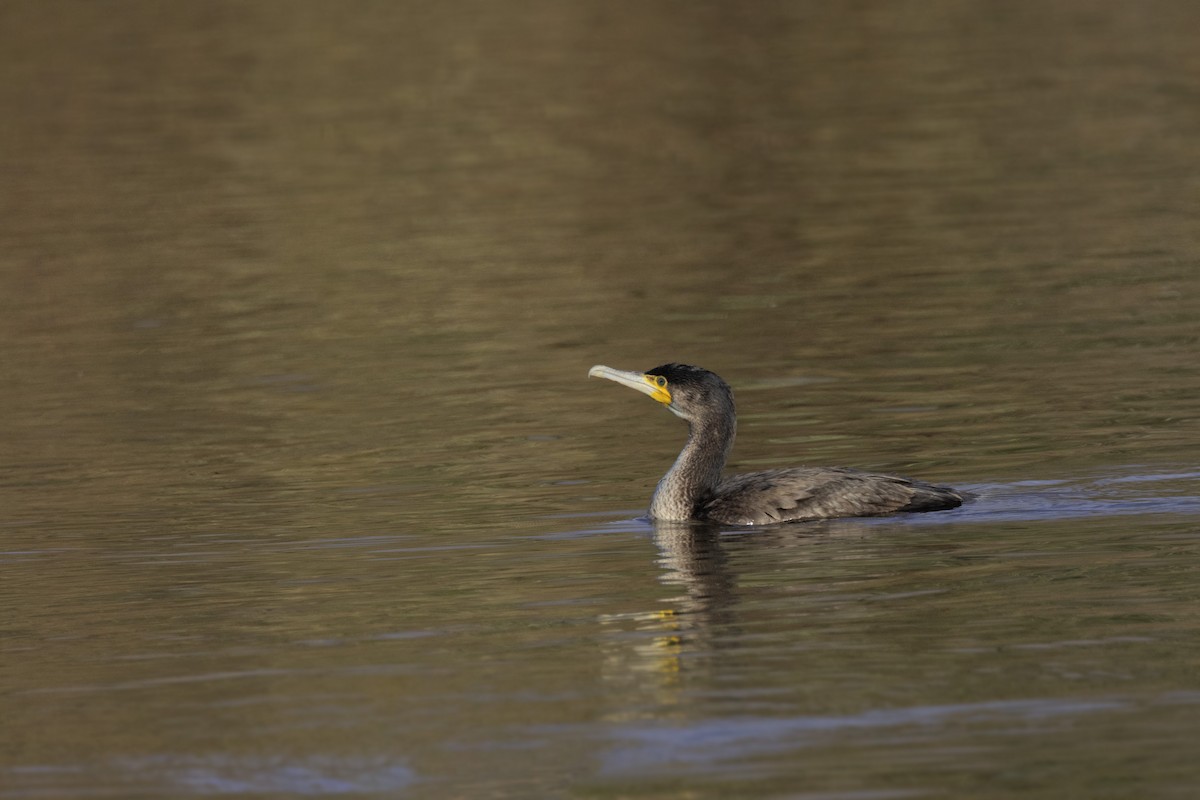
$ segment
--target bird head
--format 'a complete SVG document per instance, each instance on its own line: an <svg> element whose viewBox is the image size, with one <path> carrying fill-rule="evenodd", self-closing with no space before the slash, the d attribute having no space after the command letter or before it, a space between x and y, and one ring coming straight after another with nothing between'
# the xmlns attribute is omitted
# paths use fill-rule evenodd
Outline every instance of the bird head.
<svg viewBox="0 0 1200 800"><path fill-rule="evenodd" d="M642 373L618 370L605 366L594 366L589 371L589 376L606 378L646 394L664 405L676 415L690 422L715 414L723 418L734 411L732 392L727 383L714 373L698 367L670 362Z"/></svg>

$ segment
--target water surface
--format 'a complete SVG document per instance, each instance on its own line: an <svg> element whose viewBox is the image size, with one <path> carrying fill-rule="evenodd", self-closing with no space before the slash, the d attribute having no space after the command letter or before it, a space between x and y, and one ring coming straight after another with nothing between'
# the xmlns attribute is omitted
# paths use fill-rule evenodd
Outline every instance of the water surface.
<svg viewBox="0 0 1200 800"><path fill-rule="evenodd" d="M1191 752L1198 732L1196 378L1200 188L1199 13L1188 3L764 4L750 8L670 3L399 4L211 3L170 7L130 0L114 4L13 3L0 10L0 175L0 572L0 798L374 795L392 797L1191 797L1200 778ZM732 531L654 526L641 518L654 484L682 442L683 426L644 397L585 377L592 363L644 369L671 359L702 364L731 381L741 412L733 469L812 463L891 471L966 488L974 500L955 512Z"/></svg>

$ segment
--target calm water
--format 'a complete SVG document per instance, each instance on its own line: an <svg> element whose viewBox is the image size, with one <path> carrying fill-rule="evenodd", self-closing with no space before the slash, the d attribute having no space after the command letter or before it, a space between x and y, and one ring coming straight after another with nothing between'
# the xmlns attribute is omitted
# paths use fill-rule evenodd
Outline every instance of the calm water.
<svg viewBox="0 0 1200 800"><path fill-rule="evenodd" d="M869 800L936 797L1187 798L1200 793L1200 468L1195 457L1200 265L1200 10L1192 3L554 3L129 3L5 3L0 22L0 798L251 796L766 798ZM730 532L657 528L638 518L685 431L647 398L584 376L593 363L644 369L670 359L702 364L732 382L742 411L733 468L812 463L895 471L969 489L976 499L955 512Z"/></svg>

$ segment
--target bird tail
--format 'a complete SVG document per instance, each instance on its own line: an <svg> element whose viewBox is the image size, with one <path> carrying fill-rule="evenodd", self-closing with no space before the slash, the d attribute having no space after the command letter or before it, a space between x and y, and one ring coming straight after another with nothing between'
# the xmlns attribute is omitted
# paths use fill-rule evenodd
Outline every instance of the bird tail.
<svg viewBox="0 0 1200 800"><path fill-rule="evenodd" d="M963 495L947 487L934 486L926 484L914 483L912 487L913 493L912 497L906 505L898 510L904 512L922 512L948 510L961 506L964 500Z"/></svg>

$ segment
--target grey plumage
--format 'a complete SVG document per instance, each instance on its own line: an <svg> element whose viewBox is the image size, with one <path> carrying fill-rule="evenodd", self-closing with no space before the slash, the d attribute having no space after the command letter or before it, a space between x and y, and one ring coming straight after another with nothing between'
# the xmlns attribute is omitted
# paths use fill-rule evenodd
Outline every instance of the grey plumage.
<svg viewBox="0 0 1200 800"><path fill-rule="evenodd" d="M918 512L944 510L960 506L963 499L953 490L893 476L840 468L802 467L734 475L725 479L713 490L712 497L698 507L697 516L727 523L747 525L842 517L872 516L900 512Z"/></svg>
<svg viewBox="0 0 1200 800"><path fill-rule="evenodd" d="M652 396L689 424L688 440L675 462L659 482L651 501L650 516L665 520L709 520L726 524L751 525L842 517L875 516L889 513L946 510L960 506L964 498L955 490L898 477L841 468L806 467L778 469L720 477L736 434L736 413L731 388L717 375L701 368L679 364L666 364L643 373L625 372L602 366L593 367L589 375L608 378Z"/></svg>

